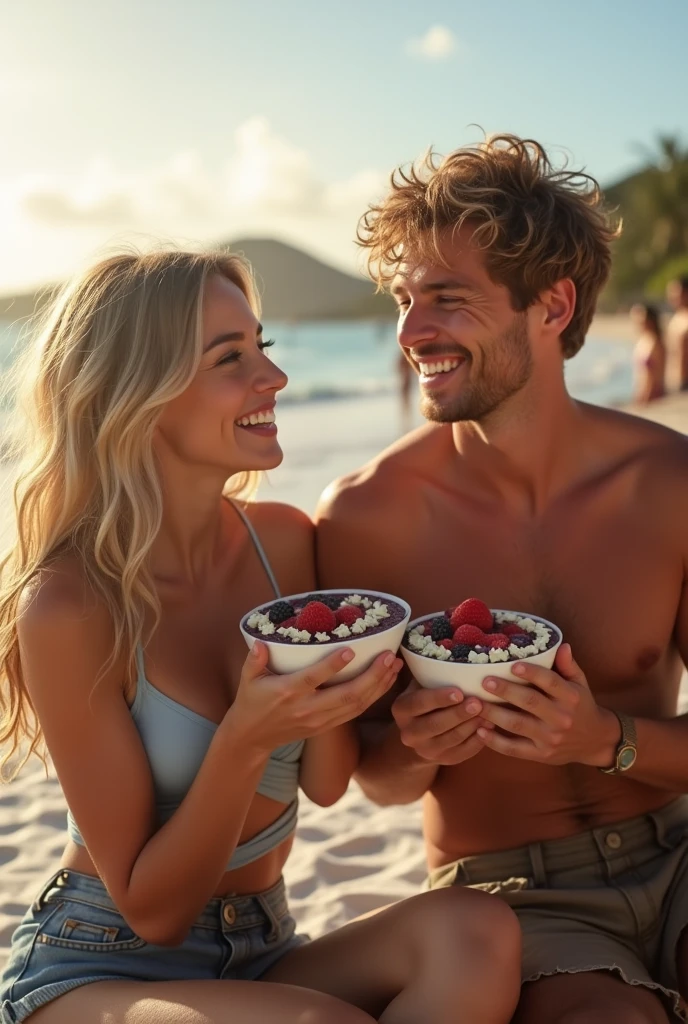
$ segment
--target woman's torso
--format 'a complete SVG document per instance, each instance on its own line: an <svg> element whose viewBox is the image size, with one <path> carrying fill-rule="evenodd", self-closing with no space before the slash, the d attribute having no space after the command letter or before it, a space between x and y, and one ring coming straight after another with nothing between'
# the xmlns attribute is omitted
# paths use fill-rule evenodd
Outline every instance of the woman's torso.
<svg viewBox="0 0 688 1024"><path fill-rule="evenodd" d="M228 531L224 558L198 591L157 580L161 609L160 623L145 651L145 675L152 692L145 695L153 705L157 694L206 722L209 743L213 723L218 725L233 702L247 649L237 624L248 609L274 598L275 590L253 541L234 508L227 502ZM280 877L293 841L293 833L257 860L226 872L213 894L259 892L272 886ZM274 823L288 808L290 801L282 802L257 792L251 804L239 841L244 844ZM86 848L69 840L60 865L87 874L98 875ZM137 685L134 681L126 693L127 703L133 707L137 701ZM262 530L261 537L269 561L271 552L270 531ZM312 566L303 566L304 590L312 585ZM200 743L198 722L190 721L188 727L196 732L190 742ZM275 574L280 578L279 567L275 565Z"/></svg>
<svg viewBox="0 0 688 1024"><path fill-rule="evenodd" d="M641 401L647 401L662 397L665 390L665 355L663 346L659 338L654 334L648 331L643 333L638 340L634 352L634 358L637 382L637 399Z"/></svg>

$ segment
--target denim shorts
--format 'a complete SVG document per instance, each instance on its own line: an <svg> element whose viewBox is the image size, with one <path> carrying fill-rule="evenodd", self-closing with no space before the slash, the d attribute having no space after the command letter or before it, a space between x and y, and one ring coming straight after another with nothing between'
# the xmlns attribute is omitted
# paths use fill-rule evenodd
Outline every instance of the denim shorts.
<svg viewBox="0 0 688 1024"><path fill-rule="evenodd" d="M0 1021L4 1024L18 1024L47 1003L84 984L107 980L155 981L221 979L236 980L257 980L288 951L308 941L308 936L295 934L295 923L288 910L283 880L268 890L254 895L236 895L211 899L178 947L166 947L150 944L137 936L122 917L99 879L68 870L60 870L44 887L13 934L9 960L0 982Z"/></svg>

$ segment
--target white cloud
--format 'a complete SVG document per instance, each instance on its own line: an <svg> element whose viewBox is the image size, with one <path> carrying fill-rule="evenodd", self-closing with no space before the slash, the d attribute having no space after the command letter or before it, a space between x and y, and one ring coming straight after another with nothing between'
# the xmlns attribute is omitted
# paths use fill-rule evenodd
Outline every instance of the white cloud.
<svg viewBox="0 0 688 1024"><path fill-rule="evenodd" d="M318 173L310 154L276 133L265 117L253 117L240 125L234 134L224 166L210 170L197 152L181 152L162 164L125 174L102 157L95 157L76 175L32 175L0 183L0 210L6 211L2 221L10 236L0 251L0 293L70 273L74 264L107 245L143 237L203 241L253 234L272 235L310 248L342 265L355 266L354 238L358 217L384 189L387 175L368 167L346 178L327 182Z"/></svg>
<svg viewBox="0 0 688 1024"><path fill-rule="evenodd" d="M448 58L455 53L458 47L458 41L454 33L447 26L437 25L430 27L423 36L409 40L407 47L408 52L418 57L432 61L440 61Z"/></svg>

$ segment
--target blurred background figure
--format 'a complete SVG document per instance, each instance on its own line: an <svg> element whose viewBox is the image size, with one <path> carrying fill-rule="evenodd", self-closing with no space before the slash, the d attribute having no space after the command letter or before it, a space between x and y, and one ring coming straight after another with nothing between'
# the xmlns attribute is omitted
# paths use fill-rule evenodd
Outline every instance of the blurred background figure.
<svg viewBox="0 0 688 1024"><path fill-rule="evenodd" d="M413 370L404 353L400 350L398 358L398 374L401 417L401 433L405 434L410 430L413 424L413 417L412 398L414 391L415 376Z"/></svg>
<svg viewBox="0 0 688 1024"><path fill-rule="evenodd" d="M669 390L688 391L688 274L669 282L667 289L667 300L674 311L667 329L667 386Z"/></svg>
<svg viewBox="0 0 688 1024"><path fill-rule="evenodd" d="M665 396L666 348L657 307L645 304L636 304L631 311L631 317L639 332L634 352L635 388L633 401L644 404Z"/></svg>

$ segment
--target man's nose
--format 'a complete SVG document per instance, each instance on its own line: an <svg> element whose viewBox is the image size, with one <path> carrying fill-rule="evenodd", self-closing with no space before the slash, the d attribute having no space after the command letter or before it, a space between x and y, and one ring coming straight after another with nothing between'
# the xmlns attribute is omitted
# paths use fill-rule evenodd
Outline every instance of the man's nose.
<svg viewBox="0 0 688 1024"><path fill-rule="evenodd" d="M411 306L399 321L397 335L399 343L403 348L408 349L421 342L436 339L438 332L438 328L428 311L420 307Z"/></svg>

